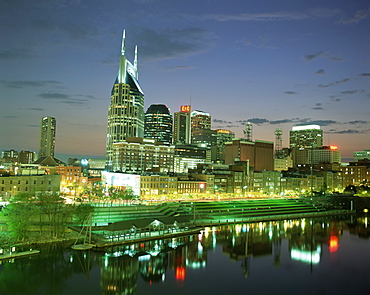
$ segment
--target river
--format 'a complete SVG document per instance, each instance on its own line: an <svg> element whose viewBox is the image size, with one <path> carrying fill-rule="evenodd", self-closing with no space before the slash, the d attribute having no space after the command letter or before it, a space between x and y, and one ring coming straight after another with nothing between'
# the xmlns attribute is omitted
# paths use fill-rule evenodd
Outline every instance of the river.
<svg viewBox="0 0 370 295"><path fill-rule="evenodd" d="M11 261L0 261L0 295L86 294L219 294L370 294L370 225L366 216L337 216L318 218L309 218L269 222L251 223L205 228L200 234L164 240L151 241L101 250L78 251L65 244L48 245L37 248L41 251L39 255L22 258L17 258Z"/></svg>

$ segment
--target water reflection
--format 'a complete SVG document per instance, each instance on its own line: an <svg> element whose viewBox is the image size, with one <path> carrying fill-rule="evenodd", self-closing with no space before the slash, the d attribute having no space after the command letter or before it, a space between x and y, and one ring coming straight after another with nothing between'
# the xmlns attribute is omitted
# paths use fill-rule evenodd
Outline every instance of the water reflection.
<svg viewBox="0 0 370 295"><path fill-rule="evenodd" d="M250 223L216 227L207 227L198 235L187 236L111 248L100 251L74 251L63 245L43 246L40 255L27 258L17 259L10 263L1 262L0 269L0 294L76 294L81 290L91 289L90 294L134 294L153 285L163 286L177 282L182 282L182 287L187 284L189 272L201 268L205 269L207 274L202 279L212 281L212 266L208 266L208 259L215 256L216 248L221 250L222 255L212 258L216 261L226 257L230 260L240 262L241 268L237 271L248 280L255 267L258 271L257 262L263 258L276 269L280 269L285 261L292 261L312 267L321 263L325 253L334 253L340 249L342 236L345 231L362 238L368 239L370 235L367 216L357 217L347 217L339 216L335 219L302 219L271 222Z"/></svg>

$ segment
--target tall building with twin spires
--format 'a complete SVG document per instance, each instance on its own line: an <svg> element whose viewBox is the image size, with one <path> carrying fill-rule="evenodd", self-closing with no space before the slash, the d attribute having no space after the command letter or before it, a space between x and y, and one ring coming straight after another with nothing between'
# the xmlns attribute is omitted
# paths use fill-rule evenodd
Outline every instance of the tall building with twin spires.
<svg viewBox="0 0 370 295"><path fill-rule="evenodd" d="M111 92L111 98L110 105L108 109L108 120L106 144L106 168L110 171L112 167L113 149L113 144L124 141L127 137L144 137L144 94L138 82L138 76L137 47L135 47L135 55L133 64L125 57L125 30L123 34L120 60L119 65L119 70Z"/></svg>

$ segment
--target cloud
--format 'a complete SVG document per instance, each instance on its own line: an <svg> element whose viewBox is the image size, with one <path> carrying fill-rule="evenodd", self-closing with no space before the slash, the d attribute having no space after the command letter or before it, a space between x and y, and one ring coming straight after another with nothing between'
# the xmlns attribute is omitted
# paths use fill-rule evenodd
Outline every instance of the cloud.
<svg viewBox="0 0 370 295"><path fill-rule="evenodd" d="M333 125L334 124L338 124L338 121L330 120L313 120L309 122L311 124L323 126Z"/></svg>
<svg viewBox="0 0 370 295"><path fill-rule="evenodd" d="M229 14L209 14L203 15L196 17L204 20L213 20L221 22L230 21L259 21L263 22L268 21L278 21L297 20L306 19L310 17L309 15L300 12L278 11L277 12L255 13L251 13Z"/></svg>
<svg viewBox="0 0 370 295"><path fill-rule="evenodd" d="M316 103L316 106L311 109L315 110L323 110L322 104L320 103Z"/></svg>
<svg viewBox="0 0 370 295"><path fill-rule="evenodd" d="M38 95L40 97L46 99L70 99L70 96L66 94L58 93L54 93L48 92L50 93L42 93Z"/></svg>
<svg viewBox="0 0 370 295"><path fill-rule="evenodd" d="M64 34L68 37L73 40L84 40L93 35L97 35L97 30L86 25L82 22L78 23L68 22L62 22L52 19L41 19L43 20L38 19L31 22L31 26L35 29L41 32L53 33L60 32Z"/></svg>
<svg viewBox="0 0 370 295"><path fill-rule="evenodd" d="M292 91L285 91L284 94L292 95L299 94L298 92Z"/></svg>
<svg viewBox="0 0 370 295"><path fill-rule="evenodd" d="M304 59L309 62L319 57L324 55L324 51L321 51L315 54L308 54L304 55Z"/></svg>
<svg viewBox="0 0 370 295"><path fill-rule="evenodd" d="M24 81L18 80L12 81L0 80L0 85L1 85L8 88L14 88L21 89L31 87L44 87L57 86L62 85L62 83L58 81L48 80L50 81L41 81L43 80L37 81Z"/></svg>
<svg viewBox="0 0 370 295"><path fill-rule="evenodd" d="M213 119L212 121L216 123L227 124L231 124L232 122L222 120L218 119Z"/></svg>
<svg viewBox="0 0 370 295"><path fill-rule="evenodd" d="M318 87L320 87L324 88L329 87L340 84L348 82L351 79L349 78L344 78L344 79L337 81L332 82L327 84L319 84Z"/></svg>
<svg viewBox="0 0 370 295"><path fill-rule="evenodd" d="M338 62L339 61L343 61L344 59L340 57L336 56L334 56L324 51L319 51L319 52L312 54L305 54L303 58L308 62L312 62L311 61L316 59L320 57L323 57L329 59L329 60Z"/></svg>
<svg viewBox="0 0 370 295"><path fill-rule="evenodd" d="M315 74L320 75L322 75L326 73L324 69L319 69L319 70L315 72Z"/></svg>
<svg viewBox="0 0 370 295"><path fill-rule="evenodd" d="M188 66L174 66L170 67L166 67L168 68L165 70L169 71L173 71L184 70L194 69L196 67Z"/></svg>
<svg viewBox="0 0 370 295"><path fill-rule="evenodd" d="M0 51L0 60L6 61L9 60L28 59L32 58L36 56L32 49L27 48L27 50L19 49L13 49L15 48L11 49Z"/></svg>
<svg viewBox="0 0 370 295"><path fill-rule="evenodd" d="M26 110L37 111L45 111L45 109L43 108L25 108Z"/></svg>
<svg viewBox="0 0 370 295"><path fill-rule="evenodd" d="M272 46L268 44L269 42L269 38L270 34L265 34L267 35L262 35L258 37L258 41L257 42L253 42L245 38L239 39L235 41L235 43L239 43L245 46L246 47L252 46L256 48L272 49L276 49L277 48L276 46Z"/></svg>
<svg viewBox="0 0 370 295"><path fill-rule="evenodd" d="M357 120L353 121L347 122L347 124L368 124L369 122L368 121L360 120Z"/></svg>
<svg viewBox="0 0 370 295"><path fill-rule="evenodd" d="M327 132L327 133L338 134L359 134L368 133L362 130L349 129L345 130L338 130L332 129Z"/></svg>
<svg viewBox="0 0 370 295"><path fill-rule="evenodd" d="M294 122L294 120L290 119L282 119L280 120L275 120L269 121L270 124L275 125L290 123Z"/></svg>
<svg viewBox="0 0 370 295"><path fill-rule="evenodd" d="M347 94L351 94L362 93L365 91L363 90L350 90L346 91L339 92L342 94L346 95Z"/></svg>
<svg viewBox="0 0 370 295"><path fill-rule="evenodd" d="M366 77L370 77L370 73L362 73L357 76Z"/></svg>
<svg viewBox="0 0 370 295"><path fill-rule="evenodd" d="M139 33L134 38L140 41L140 55L143 59L151 61L177 58L197 54L207 49L213 41L214 37L211 33L205 30L197 28L185 28L187 29L175 30L168 30L164 32L157 32L151 29L145 30Z"/></svg>
<svg viewBox="0 0 370 295"><path fill-rule="evenodd" d="M243 45L247 47L253 45L253 42L249 40L244 37L241 39L239 39L234 42L237 43L238 43Z"/></svg>
<svg viewBox="0 0 370 295"><path fill-rule="evenodd" d="M71 96L71 95L60 93L56 93L50 92L48 93L42 93L38 95L40 97L49 100L55 101L58 103L68 104L73 105L85 105L88 101L89 99L94 98L93 96L89 95L83 95L79 94ZM85 97L82 99L77 99L73 97L75 96L80 97Z"/></svg>
<svg viewBox="0 0 370 295"><path fill-rule="evenodd" d="M7 119L12 119L19 118L17 116L9 115L4 115L6 116L2 116L2 118Z"/></svg>
<svg viewBox="0 0 370 295"><path fill-rule="evenodd" d="M249 122L253 124L257 124L258 125L262 124L267 123L270 121L264 118L253 118L251 119L246 120L242 120L236 121L242 124L240 125L245 125Z"/></svg>
<svg viewBox="0 0 370 295"><path fill-rule="evenodd" d="M370 8L367 10L359 10L355 13L354 17L346 19L342 19L339 23L345 24L356 23L356 24L362 20L368 17L369 16Z"/></svg>

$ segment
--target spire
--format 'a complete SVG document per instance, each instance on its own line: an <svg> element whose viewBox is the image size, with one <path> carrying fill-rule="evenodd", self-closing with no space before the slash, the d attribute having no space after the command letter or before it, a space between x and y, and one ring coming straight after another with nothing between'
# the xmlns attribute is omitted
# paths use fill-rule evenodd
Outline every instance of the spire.
<svg viewBox="0 0 370 295"><path fill-rule="evenodd" d="M126 81L126 72L127 68L126 63L127 63L125 55L125 31L124 29L123 33L121 51L120 64L118 74L118 82L121 83L125 83Z"/></svg>
<svg viewBox="0 0 370 295"><path fill-rule="evenodd" d="M125 34L126 36L125 31L124 29L123 34L122 41L121 54L124 55L125 55Z"/></svg>
<svg viewBox="0 0 370 295"><path fill-rule="evenodd" d="M134 63L134 67L135 71L136 79L138 79L138 49L136 44L135 48L135 52Z"/></svg>

